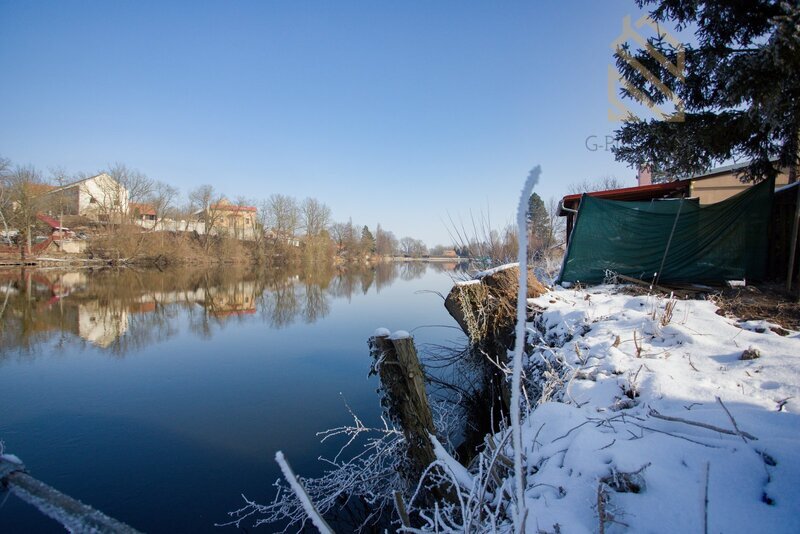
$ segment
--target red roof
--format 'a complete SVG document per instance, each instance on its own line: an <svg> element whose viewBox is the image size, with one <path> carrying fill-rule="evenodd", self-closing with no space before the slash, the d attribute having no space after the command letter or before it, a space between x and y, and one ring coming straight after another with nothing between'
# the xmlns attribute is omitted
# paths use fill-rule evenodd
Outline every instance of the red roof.
<svg viewBox="0 0 800 534"><path fill-rule="evenodd" d="M49 226L53 229L60 229L61 227L58 220L44 214L36 214L36 218L43 222Z"/></svg>
<svg viewBox="0 0 800 534"><path fill-rule="evenodd" d="M669 194L690 188L691 179L669 182L609 190L599 191L587 193L589 196L611 200L629 201L646 200L664 197ZM561 203L562 207L572 207L578 203L583 194L581 193L563 196ZM560 211L559 215L565 215L564 211Z"/></svg>
<svg viewBox="0 0 800 534"><path fill-rule="evenodd" d="M136 203L129 203L129 210L133 213L137 213L137 211L140 216L144 215L155 216L156 212L154 207L148 204Z"/></svg>

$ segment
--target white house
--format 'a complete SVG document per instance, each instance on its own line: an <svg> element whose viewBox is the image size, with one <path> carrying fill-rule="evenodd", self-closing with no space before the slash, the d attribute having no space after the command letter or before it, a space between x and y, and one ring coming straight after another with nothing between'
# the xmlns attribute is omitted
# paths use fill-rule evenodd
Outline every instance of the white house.
<svg viewBox="0 0 800 534"><path fill-rule="evenodd" d="M105 172L98 175L82 179L66 185L54 188L45 194L54 200L50 207L53 212L60 212L66 215L79 215L88 217L95 220L111 220L128 213L129 195L126 188Z"/></svg>

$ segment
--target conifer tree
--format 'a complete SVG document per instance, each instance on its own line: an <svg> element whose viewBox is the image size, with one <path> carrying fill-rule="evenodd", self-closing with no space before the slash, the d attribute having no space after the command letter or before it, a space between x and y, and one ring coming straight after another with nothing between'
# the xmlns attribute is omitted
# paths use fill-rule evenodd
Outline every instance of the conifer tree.
<svg viewBox="0 0 800 534"><path fill-rule="evenodd" d="M369 229L367 225L364 225L361 235L361 245L364 251L368 253L375 253L376 249L376 241L373 235Z"/></svg>
<svg viewBox="0 0 800 534"><path fill-rule="evenodd" d="M742 174L743 179L758 180L774 176L782 169L789 168L791 182L797 179L798 151L800 128L800 0L635 0L640 8L651 7L650 17L657 23L672 23L680 30L694 29L697 44L683 43L680 47L670 44L663 33L648 40L648 48L633 51L625 43L615 54L617 67L628 87L623 84L622 97L642 102L641 95L660 106L668 102L672 92L680 104L668 120L651 119L646 121L630 118L616 133L617 144L613 149L616 159L637 166L653 163L670 178L705 171L717 164L732 160L750 161ZM681 46L685 54L685 68L681 71L671 70L669 64L678 65ZM653 77L646 76L636 63L653 73ZM659 62L658 53L667 60Z"/></svg>
<svg viewBox="0 0 800 534"><path fill-rule="evenodd" d="M540 256L542 252L552 245L553 235L550 219L547 209L542 199L537 193L533 193L530 198L527 217L528 221L529 247L534 257Z"/></svg>

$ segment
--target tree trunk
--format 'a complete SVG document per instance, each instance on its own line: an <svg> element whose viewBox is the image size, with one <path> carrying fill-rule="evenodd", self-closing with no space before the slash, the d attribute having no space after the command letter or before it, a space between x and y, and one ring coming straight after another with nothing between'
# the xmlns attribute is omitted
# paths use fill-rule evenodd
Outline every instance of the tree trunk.
<svg viewBox="0 0 800 534"><path fill-rule="evenodd" d="M800 186L797 187L795 213L790 241L789 261L787 270L786 289L787 293L791 291L795 265L795 258L797 249L798 233L800 229ZM800 129L798 129L797 139L795 149L795 157L789 168L789 183L795 183L798 179L798 160L800 160ZM798 293L798 300L800 300L800 290Z"/></svg>

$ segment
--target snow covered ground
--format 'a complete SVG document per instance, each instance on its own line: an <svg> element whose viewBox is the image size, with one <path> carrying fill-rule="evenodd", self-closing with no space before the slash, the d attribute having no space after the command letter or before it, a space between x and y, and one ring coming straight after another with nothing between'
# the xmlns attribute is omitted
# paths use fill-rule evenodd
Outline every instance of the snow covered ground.
<svg viewBox="0 0 800 534"><path fill-rule="evenodd" d="M778 336L767 324L741 323L719 315L712 301L677 301L654 296L625 294L618 287L601 286L583 290L556 289L528 302L543 310L528 330L541 342L525 364L529 374L551 368L549 399L532 409L523 424L526 469L527 532L597 532L604 528L606 532L800 532L800 333Z"/></svg>

